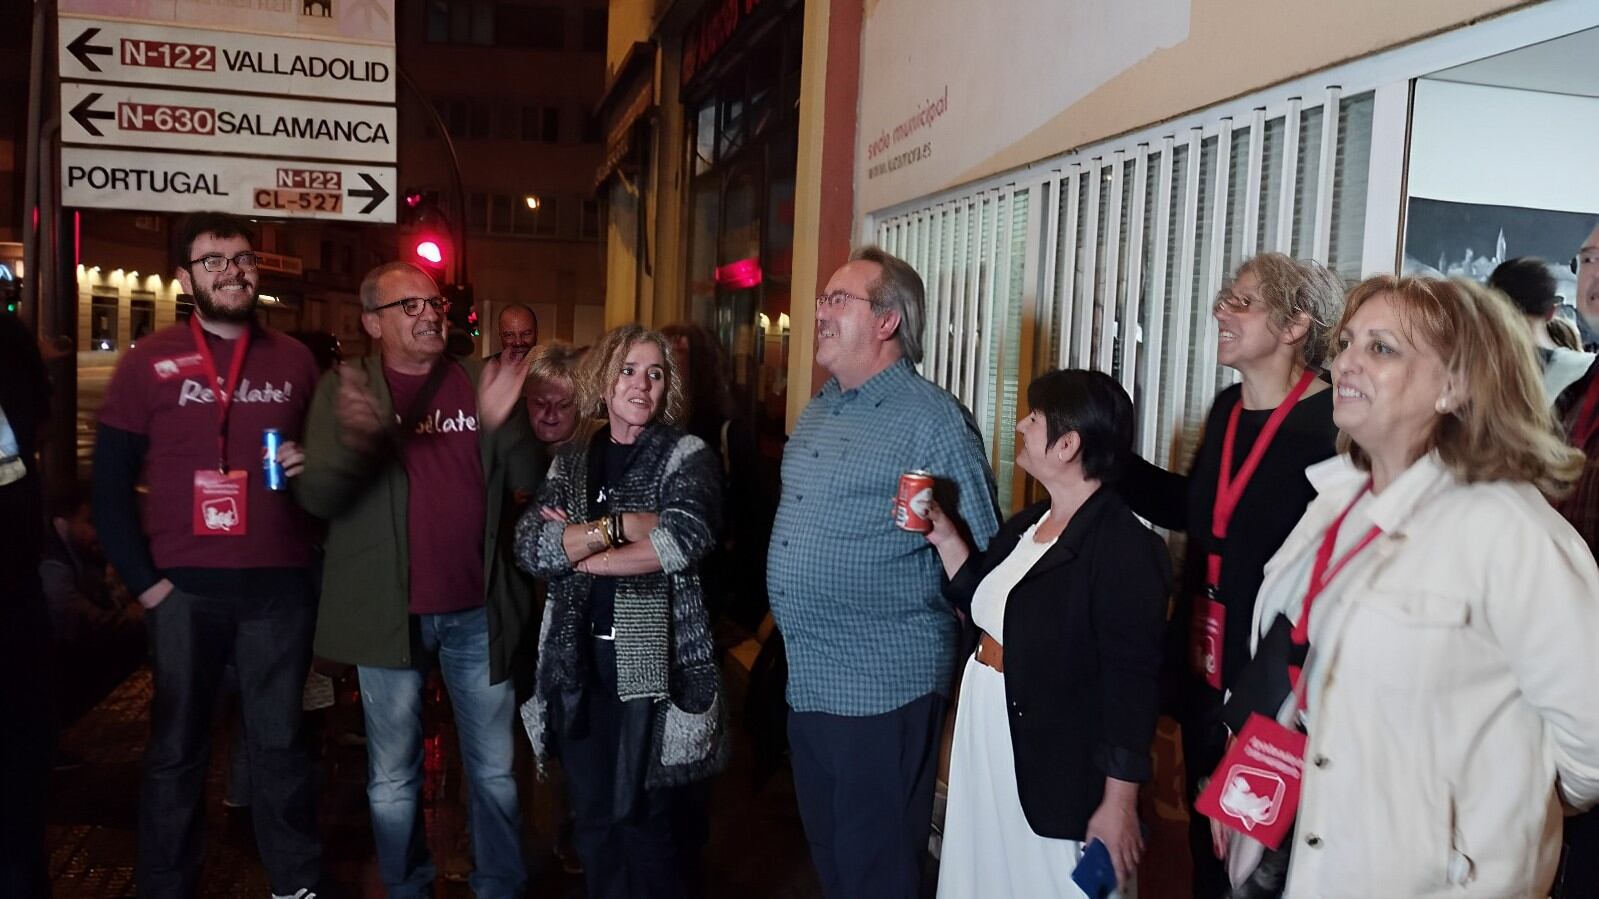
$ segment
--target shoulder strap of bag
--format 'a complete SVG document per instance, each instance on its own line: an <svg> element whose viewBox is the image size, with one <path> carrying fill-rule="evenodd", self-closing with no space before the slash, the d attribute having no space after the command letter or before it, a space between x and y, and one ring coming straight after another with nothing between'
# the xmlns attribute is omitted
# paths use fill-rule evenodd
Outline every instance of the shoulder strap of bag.
<svg viewBox="0 0 1599 899"><path fill-rule="evenodd" d="M440 388L450 366L455 363L441 357L431 368L426 379L401 420L396 442L404 443L414 435L417 425Z"/></svg>

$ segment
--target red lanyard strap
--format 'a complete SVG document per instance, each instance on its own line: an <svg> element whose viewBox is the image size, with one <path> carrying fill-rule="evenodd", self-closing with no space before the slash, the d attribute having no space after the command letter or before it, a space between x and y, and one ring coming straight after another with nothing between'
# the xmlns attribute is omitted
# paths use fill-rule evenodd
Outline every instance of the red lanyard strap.
<svg viewBox="0 0 1599 899"><path fill-rule="evenodd" d="M1584 399L1572 436L1573 445L1579 449L1585 449L1599 428L1599 370L1595 370L1589 377L1589 383L1585 392Z"/></svg>
<svg viewBox="0 0 1599 899"><path fill-rule="evenodd" d="M221 383L212 354L197 316L191 315L190 324L197 351L208 379L208 384L214 392L219 413L218 436L218 470L225 474L228 470L226 457L229 413L250 344L251 335L248 325L237 341L230 363L228 377L225 385Z"/></svg>
<svg viewBox="0 0 1599 899"><path fill-rule="evenodd" d="M1302 605L1301 613L1291 632L1291 640L1295 646L1308 645L1311 613L1316 600L1349 562L1370 545L1381 533L1381 528L1374 524L1353 547L1334 563L1332 559L1341 527L1349 514L1371 486L1369 480L1336 518L1325 533L1317 552ZM1296 668L1290 667L1290 678L1297 694L1301 711L1307 706L1305 692L1301 685L1301 672Z"/></svg>
<svg viewBox="0 0 1599 899"><path fill-rule="evenodd" d="M1307 369L1286 397L1272 412L1236 474L1231 471L1238 427L1243 409L1242 397L1232 409L1225 432L1219 468L1216 498L1213 506L1212 525L1213 538L1219 542L1226 538L1232 515L1281 426L1317 376L1313 370ZM1220 555L1213 553L1207 567L1207 578L1212 589L1219 583Z"/></svg>

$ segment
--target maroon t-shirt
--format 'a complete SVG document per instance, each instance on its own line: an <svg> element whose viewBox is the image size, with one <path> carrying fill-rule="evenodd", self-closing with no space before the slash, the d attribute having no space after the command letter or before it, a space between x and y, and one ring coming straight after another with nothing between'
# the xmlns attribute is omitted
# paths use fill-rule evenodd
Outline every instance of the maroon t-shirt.
<svg viewBox="0 0 1599 899"><path fill-rule="evenodd" d="M154 564L161 569L193 567L227 569L309 566L312 558L312 521L295 503L289 491L271 492L264 487L261 457L264 428L277 428L284 440L300 442L306 413L320 373L307 347L282 333L256 326L230 408L226 460L229 468L246 472L246 533L241 536L194 536L193 508L195 471L217 469L219 412L214 396L221 386L210 386L188 324L167 327L139 340L119 361L98 416L103 424L148 438L144 477L150 488L143 521ZM226 378L238 343L204 332L220 380Z"/></svg>
<svg viewBox="0 0 1599 899"><path fill-rule="evenodd" d="M403 443L402 454L408 481L407 529L409 544L409 611L414 614L436 614L466 610L484 604L484 568L485 484L480 455L475 388L461 366L447 361L448 371L411 435ZM386 367L384 371L397 415L407 414L428 376L402 374Z"/></svg>

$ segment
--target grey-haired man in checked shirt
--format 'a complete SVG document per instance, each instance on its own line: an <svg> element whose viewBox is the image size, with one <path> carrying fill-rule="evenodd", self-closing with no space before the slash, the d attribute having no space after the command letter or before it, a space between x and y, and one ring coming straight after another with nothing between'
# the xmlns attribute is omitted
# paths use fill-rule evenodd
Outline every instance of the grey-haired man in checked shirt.
<svg viewBox="0 0 1599 899"><path fill-rule="evenodd" d="M783 456L782 494L771 540L767 573L772 611L786 643L789 662L789 735L798 805L825 896L915 899L928 840L939 743L957 651L958 619L941 592L944 575L934 549L921 535L896 528L891 508L901 473L919 468L935 475L943 508L957 511L981 550L998 526L995 486L982 437L972 416L951 394L918 375L924 319L922 278L906 263L876 248L864 248L834 274L816 301L816 362L832 375L799 418Z"/></svg>

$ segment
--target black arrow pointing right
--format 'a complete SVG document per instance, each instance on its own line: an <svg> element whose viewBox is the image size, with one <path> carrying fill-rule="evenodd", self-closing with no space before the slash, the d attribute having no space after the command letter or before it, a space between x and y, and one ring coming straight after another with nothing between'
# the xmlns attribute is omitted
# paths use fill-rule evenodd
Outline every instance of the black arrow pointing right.
<svg viewBox="0 0 1599 899"><path fill-rule="evenodd" d="M94 124L92 120L115 120L114 112L92 110L92 105L102 97L102 93L94 92L86 95L70 112L71 117L85 130L96 137L103 136L102 131Z"/></svg>
<svg viewBox="0 0 1599 899"><path fill-rule="evenodd" d="M111 56L113 52L112 47L95 45L89 43L101 30L97 27L92 27L85 30L67 46L68 51L86 68L93 72L102 72L101 68L95 63L91 57L97 55Z"/></svg>
<svg viewBox="0 0 1599 899"><path fill-rule="evenodd" d="M369 175L363 172L358 175L368 185L368 189L358 189L352 188L347 190L348 196L371 200L360 210L360 214L369 214L388 198L389 194L380 184Z"/></svg>

